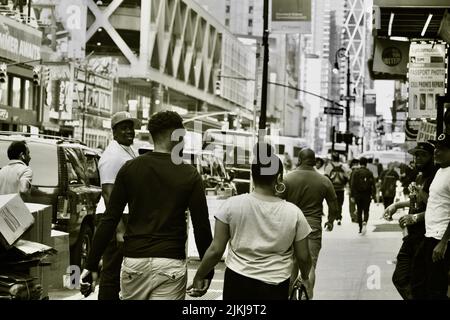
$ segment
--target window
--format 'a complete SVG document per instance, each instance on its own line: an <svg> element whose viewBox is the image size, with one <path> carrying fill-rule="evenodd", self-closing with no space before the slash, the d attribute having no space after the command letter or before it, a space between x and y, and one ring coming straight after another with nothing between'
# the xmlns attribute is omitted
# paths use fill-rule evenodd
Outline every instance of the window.
<svg viewBox="0 0 450 320"><path fill-rule="evenodd" d="M53 187L58 186L58 170L57 147L58 146L54 145L32 142L27 142L30 152L31 157L30 166L33 172L33 179L32 184L36 186ZM9 160L7 157L7 149L12 141L0 141L0 167L5 166ZM2 129L8 130L11 128L4 128L2 125Z"/></svg>
<svg viewBox="0 0 450 320"><path fill-rule="evenodd" d="M12 77L12 94L11 99L12 97L11 105L12 107L17 108L21 108L21 79L16 77Z"/></svg>
<svg viewBox="0 0 450 320"><path fill-rule="evenodd" d="M8 105L8 77L6 77L6 82L2 84L0 84L0 105Z"/></svg>
<svg viewBox="0 0 450 320"><path fill-rule="evenodd" d="M226 13L230 13L230 5L226 5L226 11L225 9Z"/></svg>
<svg viewBox="0 0 450 320"><path fill-rule="evenodd" d="M248 26L251 27L253 26L253 21L254 20L250 19L248 21Z"/></svg>
<svg viewBox="0 0 450 320"><path fill-rule="evenodd" d="M77 152L75 149L67 148L65 150L67 165L68 174L68 178L69 184L86 184L87 178L86 180L85 168L79 157L81 152Z"/></svg>
<svg viewBox="0 0 450 320"><path fill-rule="evenodd" d="M248 14L249 12L249 14L253 14L253 6L249 6Z"/></svg>
<svg viewBox="0 0 450 320"><path fill-rule="evenodd" d="M229 19L227 19L229 18L225 19L225 25L228 26L229 26Z"/></svg>
<svg viewBox="0 0 450 320"><path fill-rule="evenodd" d="M33 86L29 80L24 80L24 109L27 110L33 110Z"/></svg>

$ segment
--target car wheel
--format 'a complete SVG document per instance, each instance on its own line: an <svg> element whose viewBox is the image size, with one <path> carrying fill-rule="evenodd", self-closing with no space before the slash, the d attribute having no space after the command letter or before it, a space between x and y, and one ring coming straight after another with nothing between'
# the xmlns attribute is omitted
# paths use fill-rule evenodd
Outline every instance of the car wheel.
<svg viewBox="0 0 450 320"><path fill-rule="evenodd" d="M71 261L71 265L78 265L82 269L84 268L89 254L91 250L92 246L93 232L91 227L86 224L83 224L80 231L77 242L71 249L71 255L70 253Z"/></svg>

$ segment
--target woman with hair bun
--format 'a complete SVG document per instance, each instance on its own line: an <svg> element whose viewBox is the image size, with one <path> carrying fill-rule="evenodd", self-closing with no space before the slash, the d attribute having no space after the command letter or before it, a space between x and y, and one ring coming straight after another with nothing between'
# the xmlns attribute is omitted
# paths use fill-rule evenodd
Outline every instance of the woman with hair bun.
<svg viewBox="0 0 450 320"><path fill-rule="evenodd" d="M274 154L273 147L265 143L258 143L254 150L254 159L251 167L254 189L251 193L239 195L228 199L222 206L216 215L214 239L204 256L191 285L188 289L188 294L194 297L199 297L206 293L208 287L202 287L206 276L220 260L228 243L228 254L225 261L226 267L224 279L223 300L247 300L251 299L266 300L288 300L290 279L294 266L294 257L301 271L301 280L307 281L311 265L311 261L308 244L307 237L311 229L302 212L297 206L278 197L287 189L283 183L283 165L280 159Z"/></svg>

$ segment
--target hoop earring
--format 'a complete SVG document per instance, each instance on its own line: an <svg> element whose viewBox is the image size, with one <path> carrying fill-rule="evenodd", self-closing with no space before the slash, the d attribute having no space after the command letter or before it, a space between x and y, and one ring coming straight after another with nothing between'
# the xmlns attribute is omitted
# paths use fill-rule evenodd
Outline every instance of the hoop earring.
<svg viewBox="0 0 450 320"><path fill-rule="evenodd" d="M283 193L286 191L286 185L282 182L280 183L276 185L275 184L275 189L276 193L282 194ZM281 188L281 190L278 189Z"/></svg>

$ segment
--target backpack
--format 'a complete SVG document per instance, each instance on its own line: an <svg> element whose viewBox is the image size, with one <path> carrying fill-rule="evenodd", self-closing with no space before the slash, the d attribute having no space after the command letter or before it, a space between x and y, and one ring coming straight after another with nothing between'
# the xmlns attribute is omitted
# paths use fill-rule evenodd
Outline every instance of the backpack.
<svg viewBox="0 0 450 320"><path fill-rule="evenodd" d="M358 193L370 193L374 182L374 178L372 173L371 172L371 171L366 168L360 168L355 171L353 175L352 190L356 191Z"/></svg>
<svg viewBox="0 0 450 320"><path fill-rule="evenodd" d="M398 177L395 172L391 171L387 171L384 176L382 180L381 190L384 197L395 197L396 193L396 184Z"/></svg>
<svg viewBox="0 0 450 320"><path fill-rule="evenodd" d="M342 167L342 165L339 165L335 166L332 162L331 164L333 168L330 172L329 177L334 187L339 187L344 188L348 180L346 175Z"/></svg>

